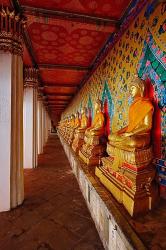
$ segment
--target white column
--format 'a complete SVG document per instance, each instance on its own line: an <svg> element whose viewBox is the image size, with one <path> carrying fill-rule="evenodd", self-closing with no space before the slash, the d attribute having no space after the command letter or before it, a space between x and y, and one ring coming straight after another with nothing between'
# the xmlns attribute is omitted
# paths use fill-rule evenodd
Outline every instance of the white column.
<svg viewBox="0 0 166 250"><path fill-rule="evenodd" d="M11 74L12 56L11 54L0 51L0 74L1 78L0 85L0 157L1 161L0 172L1 170L0 179L0 210L3 211L8 210L10 207L10 176L11 168L10 170L11 162L10 158L11 152L10 146L11 144L11 134L10 136L11 130L11 84L12 86L11 79Z"/></svg>
<svg viewBox="0 0 166 250"><path fill-rule="evenodd" d="M45 112L43 102L42 104L42 150L44 148L45 142Z"/></svg>
<svg viewBox="0 0 166 250"><path fill-rule="evenodd" d="M9 11L6 11L6 15L3 14L6 10L0 11L0 16L2 25L0 27L0 211L7 211L19 205L23 202L24 196L23 171L23 64L21 54L22 56L22 37L21 39L22 24L20 18L10 15ZM11 27L10 22L14 22L12 29L13 37L7 35ZM16 26L18 30L14 30Z"/></svg>
<svg viewBox="0 0 166 250"><path fill-rule="evenodd" d="M37 89L38 75L37 70L32 68L27 68L29 69L25 69L25 77L24 82L25 86L24 91L24 168L35 168L37 165L37 158L38 154L37 149L37 101Z"/></svg>
<svg viewBox="0 0 166 250"><path fill-rule="evenodd" d="M42 133L43 129L42 114L43 116L42 107L42 99L40 95L38 98L38 154L41 154L43 151L43 142Z"/></svg>

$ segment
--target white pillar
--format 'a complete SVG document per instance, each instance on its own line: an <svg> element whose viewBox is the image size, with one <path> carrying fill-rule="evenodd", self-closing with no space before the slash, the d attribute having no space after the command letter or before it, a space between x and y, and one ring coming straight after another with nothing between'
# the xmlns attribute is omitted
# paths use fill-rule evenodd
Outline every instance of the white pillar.
<svg viewBox="0 0 166 250"><path fill-rule="evenodd" d="M43 103L42 108L42 117L43 127L42 134L42 138L43 148L45 146L46 140L46 132L45 134L46 130L46 111Z"/></svg>
<svg viewBox="0 0 166 250"><path fill-rule="evenodd" d="M37 101L37 91L38 75L38 71L35 69L31 68L27 68L26 70L25 68L25 73L24 86L25 84L24 93L24 168L35 168L37 165L37 158L38 154L37 149Z"/></svg>
<svg viewBox="0 0 166 250"><path fill-rule="evenodd" d="M38 96L38 154L41 154L43 151L43 142L42 133L43 129L42 114L43 116L42 107L42 100L41 96Z"/></svg>
<svg viewBox="0 0 166 250"><path fill-rule="evenodd" d="M0 16L2 25L0 27L0 212L9 210L19 205L23 202L24 196L23 171L23 73L22 50L22 39L21 35L23 24L19 17L13 17L10 13L6 11L6 15L2 15L5 11L4 9L2 13L0 10ZM10 32L11 22L13 22L12 31L13 36L7 36L8 32Z"/></svg>

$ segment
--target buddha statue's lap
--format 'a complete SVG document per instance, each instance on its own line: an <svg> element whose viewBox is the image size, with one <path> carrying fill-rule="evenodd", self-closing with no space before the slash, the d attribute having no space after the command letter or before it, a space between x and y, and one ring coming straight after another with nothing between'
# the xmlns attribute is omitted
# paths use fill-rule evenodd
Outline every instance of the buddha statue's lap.
<svg viewBox="0 0 166 250"><path fill-rule="evenodd" d="M144 134L134 135L129 137L125 137L118 135L120 136L110 135L108 138L109 142L109 146L110 145L121 148L122 149L126 149L130 150L135 149L139 149L147 147L150 145L150 138L149 133L142 133Z"/></svg>

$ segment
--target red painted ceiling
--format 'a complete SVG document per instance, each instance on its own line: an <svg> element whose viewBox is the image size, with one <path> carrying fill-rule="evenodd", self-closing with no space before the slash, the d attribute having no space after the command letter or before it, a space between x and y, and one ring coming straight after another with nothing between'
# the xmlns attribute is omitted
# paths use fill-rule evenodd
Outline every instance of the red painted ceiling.
<svg viewBox="0 0 166 250"><path fill-rule="evenodd" d="M30 25L28 29L38 63L57 64L64 64L85 66L89 66L92 62L95 56L99 50L101 48L108 38L109 33L107 32L98 31L96 26L96 30L89 30L84 28L84 24L82 24L82 28L77 29L77 28L71 26L69 22L65 21L67 22L62 25L54 25L37 23L35 22Z"/></svg>
<svg viewBox="0 0 166 250"><path fill-rule="evenodd" d="M0 7L1 5L11 7L10 0L0 0Z"/></svg>
<svg viewBox="0 0 166 250"><path fill-rule="evenodd" d="M116 18L120 19L120 18L124 12L124 11L129 4L131 0L43 0L45 1L37 0L20 0L20 4L33 7L43 8L53 10L69 11L72 12L85 14L90 15L94 15L98 16Z"/></svg>
<svg viewBox="0 0 166 250"><path fill-rule="evenodd" d="M131 0L48 0L20 0L16 3L22 7L23 15L27 17L27 25L25 33L27 49L24 44L24 53L23 55L24 65L32 67L34 64L39 69L41 90L46 97L50 109L53 113L60 112L61 104L67 105L73 96L78 91L78 87L90 69L96 57L112 33L117 31L118 27L117 24L128 7ZM0 4L11 7L10 4L10 0L0 0ZM68 12L73 13L72 17L68 18ZM107 19L107 23L103 23L105 19ZM59 15L60 12L64 14ZM54 106L59 105L58 108Z"/></svg>
<svg viewBox="0 0 166 250"><path fill-rule="evenodd" d="M50 84L73 84L78 85L82 79L86 72L87 71L81 71L65 69L40 69L40 73L43 81L47 83L47 85Z"/></svg>
<svg viewBox="0 0 166 250"><path fill-rule="evenodd" d="M57 93L61 94L65 94L69 93L70 94L74 94L72 93L76 91L76 88L72 87L45 87L44 90L45 93L48 94L52 94L56 93L55 94Z"/></svg>
<svg viewBox="0 0 166 250"><path fill-rule="evenodd" d="M71 98L71 96L63 96L51 95L47 95L48 102L49 101L59 101L60 100L64 102L64 103L69 101Z"/></svg>

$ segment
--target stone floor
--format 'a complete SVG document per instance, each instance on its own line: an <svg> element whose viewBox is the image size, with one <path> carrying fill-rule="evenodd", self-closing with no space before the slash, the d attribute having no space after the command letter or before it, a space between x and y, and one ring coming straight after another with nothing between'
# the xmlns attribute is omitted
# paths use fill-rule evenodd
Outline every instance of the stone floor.
<svg viewBox="0 0 166 250"><path fill-rule="evenodd" d="M33 170L25 170L25 200L23 205L18 208L11 211L0 214L0 249L3 250L102 250L103 247L82 195L76 180L72 172L59 140L56 136L52 136L45 147L44 152L39 158L39 167Z"/></svg>

